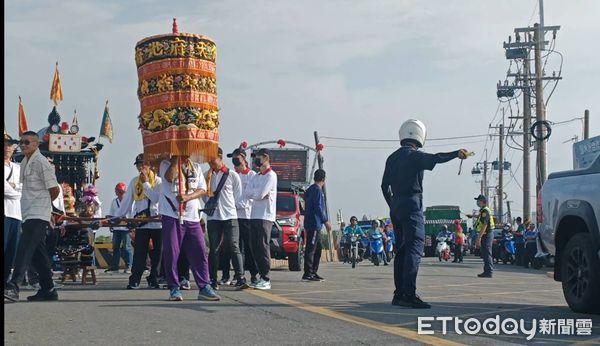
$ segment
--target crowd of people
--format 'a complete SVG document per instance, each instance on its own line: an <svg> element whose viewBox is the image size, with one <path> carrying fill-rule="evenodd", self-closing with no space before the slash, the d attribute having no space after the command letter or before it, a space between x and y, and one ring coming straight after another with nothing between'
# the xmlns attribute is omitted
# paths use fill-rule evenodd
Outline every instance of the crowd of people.
<svg viewBox="0 0 600 346"><path fill-rule="evenodd" d="M118 272L122 247L125 255L125 273L130 274L127 289L138 289L150 258L149 274L146 279L149 288L160 288L162 280L166 281L170 300L183 301L181 290L190 289L190 270L199 289L198 300L221 300L216 292L222 284L229 284L229 263L233 264L235 289L240 290L250 288L265 290L271 289L270 266L270 238L272 226L276 219L277 176L270 166L271 152L267 149L260 149L251 155L258 172L251 170L246 151L240 147L228 155L235 169L229 169L223 158L223 151L219 147L217 157L209 162L209 171L203 172L199 164L183 156L174 156L155 167L140 154L134 160L138 173L128 184L121 182L115 186L115 195L107 215L101 216L97 195L83 197L98 205L93 216L107 220L111 226L114 254L108 272ZM17 142L5 134L4 150L5 172L5 277L5 297L17 300L27 270L38 273L40 287L36 294L27 298L29 301L58 300L49 253L46 244L48 237L61 231L54 223L52 202L62 200L61 190L54 167L39 151L40 137L34 132L25 132ZM322 189L325 182L325 171L317 170L314 175L315 182L306 192L305 234L306 238L306 251L303 281L320 281L324 279L317 273L321 254L319 233L322 227L332 230L327 217ZM25 157L20 164L11 161L17 144ZM148 220L137 222L133 231L118 220ZM219 266L223 269L222 280L217 279ZM205 231L208 237L208 247L205 243ZM247 282L246 271L251 278Z"/></svg>
<svg viewBox="0 0 600 346"><path fill-rule="evenodd" d="M115 255L108 271L119 271L120 249L124 243L126 273L130 274L127 289L139 289L150 256L149 274L146 279L149 288L160 288L161 277L167 284L170 300L183 301L181 290L190 289L190 270L198 287L198 300L220 300L219 286L232 283L237 290L252 288L262 290L271 289L270 265L270 235L276 216L277 176L270 166L271 154L267 148L260 149L252 154L252 163L259 171L252 171L245 151L241 146L228 155L235 169L229 169L223 160L223 150L219 148L217 157L208 162L209 170L205 172L187 156L173 156L155 165L139 154L133 162L139 172L128 184L118 183L115 187L116 198L112 201L109 214L103 216L112 226ZM27 300L58 300L46 242L55 229L53 202L61 200L62 190L56 178L55 169L39 150L40 139L36 132L24 132L19 142L5 137L5 297L19 300L19 287L29 269L38 274L40 289ZM425 139L425 127L419 120L408 120L399 130L401 147L388 158L381 186L384 197L390 208L390 220L384 224L376 219L367 234L360 228L356 217L350 218L350 225L344 228L343 247L347 255L348 237L355 235L363 237L381 236L385 245L393 244L395 290L392 305L414 308L430 308L416 293L416 279L424 245L424 221L422 209L423 172L455 158L466 159L469 153L464 149L448 153L428 154L420 151ZM314 184L305 192L305 257L303 281L324 281L318 273L321 251L320 231L324 227L331 232L324 199L325 170L320 169L314 172ZM485 270L478 277L491 278L493 274L492 252L494 220L484 195L474 198L480 208L471 240L480 251ZM535 252L535 226L526 228L519 223L516 233L519 263L528 267ZM101 217L99 201L92 185L83 197L90 206L88 216ZM462 262L462 249L466 240L459 222L454 237L455 262ZM125 218L146 221L136 223L134 247L130 249L132 230L118 223ZM17 143L24 157L20 165L10 161ZM229 276L229 263L233 265L234 281ZM221 280L217 278L219 266L224 271ZM392 258L383 257L384 266ZM361 241L359 246L368 251ZM207 232L208 246L204 243ZM245 272L250 274L249 283Z"/></svg>

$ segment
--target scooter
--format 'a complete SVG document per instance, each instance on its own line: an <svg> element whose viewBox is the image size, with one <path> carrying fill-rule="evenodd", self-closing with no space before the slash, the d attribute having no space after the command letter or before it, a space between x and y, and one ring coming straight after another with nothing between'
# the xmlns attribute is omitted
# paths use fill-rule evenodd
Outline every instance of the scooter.
<svg viewBox="0 0 600 346"><path fill-rule="evenodd" d="M436 253L440 262L443 260L448 261L450 257L450 248L449 244L450 238L442 235L441 235L436 238L437 242L436 249Z"/></svg>
<svg viewBox="0 0 600 346"><path fill-rule="evenodd" d="M505 234L500 247L500 258L504 264L511 263L509 264L514 264L516 256L516 251L514 237L512 234Z"/></svg>
<svg viewBox="0 0 600 346"><path fill-rule="evenodd" d="M380 262L385 262L383 256L385 256L383 242L383 237L381 233L373 233L370 237L370 248L371 260L375 266L379 266Z"/></svg>
<svg viewBox="0 0 600 346"><path fill-rule="evenodd" d="M387 242L385 246L385 254L387 257L387 261L389 262L393 259L394 255L394 244L395 240L393 236L390 236L388 233L388 238Z"/></svg>

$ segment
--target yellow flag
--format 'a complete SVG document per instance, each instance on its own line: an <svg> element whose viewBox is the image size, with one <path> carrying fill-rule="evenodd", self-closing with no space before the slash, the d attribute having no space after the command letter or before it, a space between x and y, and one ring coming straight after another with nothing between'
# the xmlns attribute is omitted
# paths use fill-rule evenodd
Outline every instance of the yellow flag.
<svg viewBox="0 0 600 346"><path fill-rule="evenodd" d="M59 102L63 100L62 89L61 90L60 79L60 75L58 69L58 62L56 62L56 67L50 94L50 99L55 103L53 104L58 105Z"/></svg>

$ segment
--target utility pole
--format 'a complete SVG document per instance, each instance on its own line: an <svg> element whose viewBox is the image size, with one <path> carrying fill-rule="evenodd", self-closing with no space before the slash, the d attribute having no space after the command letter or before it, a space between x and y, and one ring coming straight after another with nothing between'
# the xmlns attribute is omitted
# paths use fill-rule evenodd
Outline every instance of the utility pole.
<svg viewBox="0 0 600 346"><path fill-rule="evenodd" d="M328 232L327 240L328 238L329 258L332 263L333 261L333 252L332 243L333 245L332 238L332 232ZM327 187L323 186L323 192L325 203L326 208L325 208L328 219L330 219L329 216L330 215L327 197L326 188ZM317 149L316 152L317 157L317 161L319 169L323 169L323 158L321 154L320 150ZM320 142L318 132L314 131L315 144L315 148L319 147Z"/></svg>
<svg viewBox="0 0 600 346"><path fill-rule="evenodd" d="M489 202L488 186L487 173L487 163L488 165L487 159L487 155L486 157L483 164L483 181L485 189L484 195Z"/></svg>
<svg viewBox="0 0 600 346"><path fill-rule="evenodd" d="M524 96L523 133L523 147L524 152L523 161L523 195L524 217L530 217L531 211L530 197L531 193L530 182L530 157L531 142L529 135L536 137L535 146L536 154L536 206L537 214L541 216L540 195L541 187L547 178L547 145L546 140L547 132L543 122L546 121L546 113L543 86L544 81L557 81L563 78L559 75L544 76L542 57L542 52L549 43L545 38L546 31L552 31L554 40L561 26L545 26L543 0L538 0L540 21L532 27L515 28L516 43L510 41L504 43L507 59L523 59L525 69L523 78L517 73L517 81L523 81L522 85L509 85L499 86L498 91L499 96L510 96L511 89L522 89ZM534 133L529 134L531 127L531 103L530 96L533 90L530 83L535 80L536 121ZM534 50L535 70L534 78L530 73L529 53L530 48ZM520 41L520 34L525 34L526 40ZM533 32L533 41L530 39Z"/></svg>
<svg viewBox="0 0 600 346"><path fill-rule="evenodd" d="M511 211L510 206L511 201L508 201L507 199L506 203L507 207L508 219L509 223L511 223L511 226L513 222L512 215Z"/></svg>
<svg viewBox="0 0 600 346"><path fill-rule="evenodd" d="M499 141L499 161L498 192L498 206L497 213L501 221L503 218L503 182L504 160L503 144L504 138L504 125L500 123L499 130L500 134ZM504 120L504 108L503 110L503 122Z"/></svg>
<svg viewBox="0 0 600 346"><path fill-rule="evenodd" d="M589 110L586 109L584 113L584 138L582 139L589 139L589 129L590 125L589 118Z"/></svg>
<svg viewBox="0 0 600 346"><path fill-rule="evenodd" d="M527 50L527 55L524 61L524 67L523 96L523 176L523 180L522 184L523 188L523 219L530 217L531 213L530 198L531 194L530 187L530 150L531 146L529 129L531 126L531 98L530 75L530 70L529 53ZM530 37L528 33L526 37Z"/></svg>
<svg viewBox="0 0 600 346"><path fill-rule="evenodd" d="M543 75L542 60L541 56L545 46L543 36L544 28L536 23L534 26L534 34L535 48L534 52L535 64L535 74L536 104L536 118L538 122L546 121L546 114L543 93L543 84L542 79ZM547 176L547 152L546 141L543 139L546 135L544 126L537 126L537 137L541 139L536 141L537 145L538 182L537 184L538 194L541 187L545 183ZM540 9L543 8L542 1L540 0ZM543 18L543 14L540 12L540 18Z"/></svg>

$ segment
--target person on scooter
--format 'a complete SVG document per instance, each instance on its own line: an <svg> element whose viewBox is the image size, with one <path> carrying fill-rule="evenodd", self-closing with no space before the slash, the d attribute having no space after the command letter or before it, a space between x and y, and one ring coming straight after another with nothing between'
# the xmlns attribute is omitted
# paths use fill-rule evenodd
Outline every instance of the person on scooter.
<svg viewBox="0 0 600 346"><path fill-rule="evenodd" d="M344 236L346 239L345 245L346 249L346 253L349 254L350 246L350 242L349 240L352 235L357 235L360 240L361 237L365 237L365 234L360 226L358 226L358 220L356 216L352 216L350 219L350 226L347 226L344 230ZM362 249L364 253L364 248L362 244L362 242L358 241L359 253L361 249Z"/></svg>
<svg viewBox="0 0 600 346"><path fill-rule="evenodd" d="M385 169L381 185L382 192L390 210L390 216L394 226L399 246L394 263L394 276L395 290L392 305L415 308L431 308L429 304L422 301L416 293L416 280L422 255L424 251L425 234L423 208L423 178L425 170L433 170L437 164L444 163L456 158L467 159L468 150L462 149L447 153L431 154L418 150L424 146L426 137L426 127L420 120L410 119L402 124L399 130L400 148L390 155L386 161Z"/></svg>
<svg viewBox="0 0 600 346"><path fill-rule="evenodd" d="M388 265L387 258L385 254L385 250L387 239L385 232L383 232L380 226L380 221L378 220L373 220L372 225L372 229L370 233L369 234L369 239L375 234L380 234L382 237L382 241L384 249L384 253L383 258L384 265Z"/></svg>

